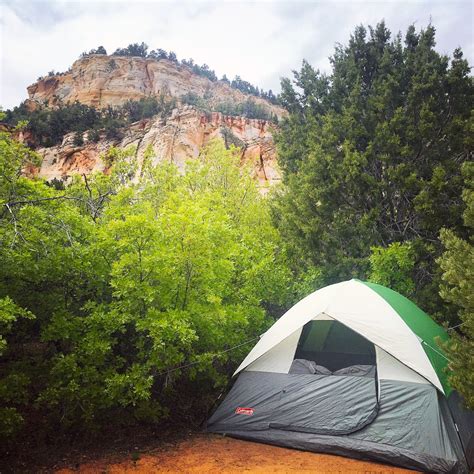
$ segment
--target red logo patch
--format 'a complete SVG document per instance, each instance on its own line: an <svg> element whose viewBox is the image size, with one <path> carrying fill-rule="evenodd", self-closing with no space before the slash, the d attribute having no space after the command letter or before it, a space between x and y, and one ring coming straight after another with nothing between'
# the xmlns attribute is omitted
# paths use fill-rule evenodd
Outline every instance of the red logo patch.
<svg viewBox="0 0 474 474"><path fill-rule="evenodd" d="M235 411L235 414L240 414L248 416L252 416L254 414L254 410L253 408L245 407L237 407Z"/></svg>

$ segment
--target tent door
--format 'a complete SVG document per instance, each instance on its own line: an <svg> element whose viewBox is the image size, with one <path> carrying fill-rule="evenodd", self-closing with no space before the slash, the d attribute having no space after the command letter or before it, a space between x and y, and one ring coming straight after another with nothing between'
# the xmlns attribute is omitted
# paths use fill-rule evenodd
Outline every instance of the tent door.
<svg viewBox="0 0 474 474"><path fill-rule="evenodd" d="M294 375L292 381L281 390L278 404L274 409L270 424L270 428L330 435L344 435L359 430L373 421L377 415L378 407L376 379L372 377L348 376L332 376Z"/></svg>

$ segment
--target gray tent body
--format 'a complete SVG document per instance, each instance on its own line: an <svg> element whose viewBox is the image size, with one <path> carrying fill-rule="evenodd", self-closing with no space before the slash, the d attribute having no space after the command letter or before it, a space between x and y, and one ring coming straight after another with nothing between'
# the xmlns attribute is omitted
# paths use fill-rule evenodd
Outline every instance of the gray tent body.
<svg viewBox="0 0 474 474"><path fill-rule="evenodd" d="M208 431L225 434L244 439L311 451L338 454L361 459L376 460L422 471L449 473L463 473L468 471L460 441L445 399L430 385L384 380L380 382L381 399L377 400L377 383L374 378L361 376L336 376L297 374L281 374L252 371L241 373L227 396L208 422ZM251 407L252 414L235 413L238 407Z"/></svg>
<svg viewBox="0 0 474 474"><path fill-rule="evenodd" d="M264 371L255 366L247 368L240 373L229 393L208 421L207 428L210 432L225 434L244 439L310 451L338 454L360 459L375 460L417 470L444 473L464 473L469 471L466 457L472 457L472 415L465 411L452 393L449 399L433 385L420 378L414 381L384 379L378 372L383 370L382 360L375 355L379 348L338 322L314 321L303 327L296 348L290 355L290 368L285 371ZM268 357L261 365L276 366ZM327 335L321 339L320 335L325 329ZM275 354L283 353L277 346Z"/></svg>
<svg viewBox="0 0 474 474"><path fill-rule="evenodd" d="M464 404L464 400L457 391L453 391L448 398L448 405L449 407L459 433L466 458L467 463L471 470L474 470L474 412L467 409Z"/></svg>

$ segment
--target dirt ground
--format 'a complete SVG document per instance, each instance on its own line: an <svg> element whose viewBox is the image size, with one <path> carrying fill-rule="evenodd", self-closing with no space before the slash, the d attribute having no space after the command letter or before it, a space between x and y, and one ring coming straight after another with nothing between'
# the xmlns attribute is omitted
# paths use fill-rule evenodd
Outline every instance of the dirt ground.
<svg viewBox="0 0 474 474"><path fill-rule="evenodd" d="M112 458L86 463L72 469L59 469L56 474L71 474L75 473L92 474L157 473L215 474L220 473L256 473L260 474L275 473L353 473L376 474L406 474L415 472L408 470L366 461L359 461L338 456L305 452L245 441L214 435L201 434L175 444L169 443L145 453L136 452L127 458Z"/></svg>

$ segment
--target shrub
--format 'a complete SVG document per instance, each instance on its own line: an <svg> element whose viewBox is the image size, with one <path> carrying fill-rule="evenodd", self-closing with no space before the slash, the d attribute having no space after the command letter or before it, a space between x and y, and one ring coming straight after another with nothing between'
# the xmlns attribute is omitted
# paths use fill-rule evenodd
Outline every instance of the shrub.
<svg viewBox="0 0 474 474"><path fill-rule="evenodd" d="M132 56L147 57L148 44L147 46L143 41L141 44L135 43L130 44L125 48L119 48L112 54L115 56Z"/></svg>
<svg viewBox="0 0 474 474"><path fill-rule="evenodd" d="M100 139L100 134L99 130L95 129L93 129L89 131L87 137L88 135L88 141L94 142L97 143Z"/></svg>
<svg viewBox="0 0 474 474"><path fill-rule="evenodd" d="M84 132L76 131L73 138L73 145L76 146L81 146L84 144L83 133Z"/></svg>
<svg viewBox="0 0 474 474"><path fill-rule="evenodd" d="M232 147L227 151L221 142L214 142L201 152L201 159L187 164L185 176L169 163L145 167L140 187L129 184L134 174L133 151L111 149L104 158L111 166L110 174L91 175L86 182L79 176L63 191L38 181L30 181L14 173L22 164L18 158L6 181L0 181L0 198L4 202L24 201L11 209L15 216L0 214L0 282L0 326L4 350L0 386L0 399L9 412L0 412L2 447L21 445L19 436L43 435L89 435L104 427L125 426L142 422L153 423L185 417L189 421L205 413L217 391L222 389L236 364L249 347L225 350L261 334L272 321L265 309L282 303L288 282L286 268L279 255L279 238L271 224L267 201L260 194L250 174L240 172L239 153ZM11 150L17 157L18 145L8 141L1 146L0 169L12 167ZM188 370L172 370L189 363L196 363ZM25 348L28 344L36 349L28 353Z"/></svg>

